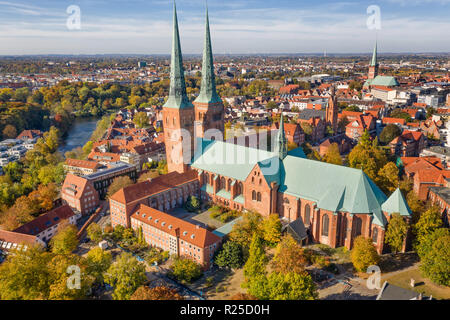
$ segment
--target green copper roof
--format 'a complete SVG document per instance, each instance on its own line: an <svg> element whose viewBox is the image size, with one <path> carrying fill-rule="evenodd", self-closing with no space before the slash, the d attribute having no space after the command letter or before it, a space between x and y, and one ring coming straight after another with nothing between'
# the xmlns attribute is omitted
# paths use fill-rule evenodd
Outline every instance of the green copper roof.
<svg viewBox="0 0 450 320"><path fill-rule="evenodd" d="M173 35L172 46L171 61L170 84L169 98L163 107L166 108L174 108L178 109L189 108L193 107L192 103L189 100L186 93L186 89L182 56L179 33L177 17L176 6L174 1L173 22Z"/></svg>
<svg viewBox="0 0 450 320"><path fill-rule="evenodd" d="M411 216L411 211L404 197L399 188L397 188L397 189L382 206L382 210L390 214L394 213L398 213L403 216Z"/></svg>
<svg viewBox="0 0 450 320"><path fill-rule="evenodd" d="M376 42L374 49L371 62L370 65L371 66L376 66L378 64L377 59L377 44Z"/></svg>
<svg viewBox="0 0 450 320"><path fill-rule="evenodd" d="M341 211L356 214L373 214L373 223L383 227L387 225L382 210L382 205L387 199L385 195L367 176L362 170L339 166L294 156L288 154L282 161L276 153L240 146L218 141L208 143L203 151L198 153L192 167L243 181L247 178L256 164L259 166L268 184L275 181L279 186L279 191L303 199L315 201L320 208L334 212Z"/></svg>
<svg viewBox="0 0 450 320"><path fill-rule="evenodd" d="M399 86L399 84L395 77L389 76L378 76L373 79L370 79L365 82L365 86L370 86L368 85L375 86L383 86L390 87Z"/></svg>
<svg viewBox="0 0 450 320"><path fill-rule="evenodd" d="M281 113L279 130L278 132L278 136L277 140L278 144L278 155L281 160L282 160L286 157L287 153L287 140L285 136L284 125L283 114Z"/></svg>
<svg viewBox="0 0 450 320"><path fill-rule="evenodd" d="M206 16L205 35L203 55L202 70L202 75L201 88L200 93L195 102L204 103L217 103L222 101L218 95L216 89L214 69L210 31L209 22L208 9L206 9Z"/></svg>

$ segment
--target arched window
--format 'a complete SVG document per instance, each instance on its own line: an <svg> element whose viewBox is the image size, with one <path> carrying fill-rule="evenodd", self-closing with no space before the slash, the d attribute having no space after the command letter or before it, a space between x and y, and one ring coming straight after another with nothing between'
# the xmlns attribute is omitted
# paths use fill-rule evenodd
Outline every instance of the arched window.
<svg viewBox="0 0 450 320"><path fill-rule="evenodd" d="M237 187L236 194L239 195L243 193L243 185L240 181L237 185Z"/></svg>
<svg viewBox="0 0 450 320"><path fill-rule="evenodd" d="M305 219L304 223L307 225L311 224L310 223L310 206L308 203L305 207L305 213L304 215Z"/></svg>
<svg viewBox="0 0 450 320"><path fill-rule="evenodd" d="M328 236L329 226L329 219L328 215L324 215L323 217L322 224L322 235L324 236Z"/></svg>
<svg viewBox="0 0 450 320"><path fill-rule="evenodd" d="M257 194L257 201L260 202L261 202L261 194L259 191Z"/></svg>
<svg viewBox="0 0 450 320"><path fill-rule="evenodd" d="M254 191L252 191L252 200L255 201L256 199L256 192Z"/></svg>
<svg viewBox="0 0 450 320"><path fill-rule="evenodd" d="M210 182L210 178L208 173L205 173L205 178L206 184L208 184L209 186Z"/></svg>
<svg viewBox="0 0 450 320"><path fill-rule="evenodd" d="M360 235L361 235L362 229L362 219L358 217L355 217L354 225L355 227L355 234L354 232L355 237L356 237Z"/></svg>
<svg viewBox="0 0 450 320"><path fill-rule="evenodd" d="M372 239L373 243L377 243L378 241L378 228L374 227L373 230L372 235Z"/></svg>
<svg viewBox="0 0 450 320"><path fill-rule="evenodd" d="M231 186L232 182L231 179L228 179L227 187L227 191L230 191L231 190Z"/></svg>
<svg viewBox="0 0 450 320"><path fill-rule="evenodd" d="M223 176L220 180L220 189L226 189L226 181L224 177Z"/></svg>

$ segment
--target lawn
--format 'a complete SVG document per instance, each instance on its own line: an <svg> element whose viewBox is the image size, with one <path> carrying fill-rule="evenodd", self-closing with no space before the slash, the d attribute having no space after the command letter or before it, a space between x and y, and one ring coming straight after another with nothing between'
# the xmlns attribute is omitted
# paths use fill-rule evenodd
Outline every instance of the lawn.
<svg viewBox="0 0 450 320"><path fill-rule="evenodd" d="M450 299L450 288L442 286L437 285L433 283L428 279L424 278L421 274L417 266L402 272L401 270L394 275L390 275L382 276L382 282L387 281L392 284L406 289L413 290L417 292L422 293L427 296L432 295L433 298L440 299ZM413 288L410 287L410 281L412 277L415 280L416 286Z"/></svg>

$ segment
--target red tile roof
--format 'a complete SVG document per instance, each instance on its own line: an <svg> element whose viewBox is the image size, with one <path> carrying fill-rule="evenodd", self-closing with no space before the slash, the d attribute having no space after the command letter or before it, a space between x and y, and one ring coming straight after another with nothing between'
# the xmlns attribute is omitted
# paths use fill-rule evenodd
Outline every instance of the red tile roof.
<svg viewBox="0 0 450 320"><path fill-rule="evenodd" d="M30 246L39 243L39 239L36 236L20 233L13 231L0 230L0 250L6 250L15 249L11 247L8 249L2 246L6 243L10 243L20 245L28 245Z"/></svg>
<svg viewBox="0 0 450 320"><path fill-rule="evenodd" d="M95 169L101 166L100 164L94 161L85 160L73 159L67 158L65 164L69 166L84 168L87 169Z"/></svg>

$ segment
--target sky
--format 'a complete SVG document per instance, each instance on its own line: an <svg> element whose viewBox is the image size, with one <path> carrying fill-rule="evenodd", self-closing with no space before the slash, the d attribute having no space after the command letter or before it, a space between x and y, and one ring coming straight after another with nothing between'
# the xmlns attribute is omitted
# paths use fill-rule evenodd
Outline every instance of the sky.
<svg viewBox="0 0 450 320"><path fill-rule="evenodd" d="M429 52L450 52L450 0L381 0L377 1L329 0L308 0L208 0L214 54L297 53L370 53L377 38L380 53ZM172 21L172 0L0 0L0 55L59 54L169 54L171 47ZM177 7L182 48L183 54L198 54L202 52L204 32L205 0L177 0ZM80 9L79 29L73 28L77 21L70 7L75 5ZM368 6L378 6L380 19L374 19L374 11L368 12Z"/></svg>

